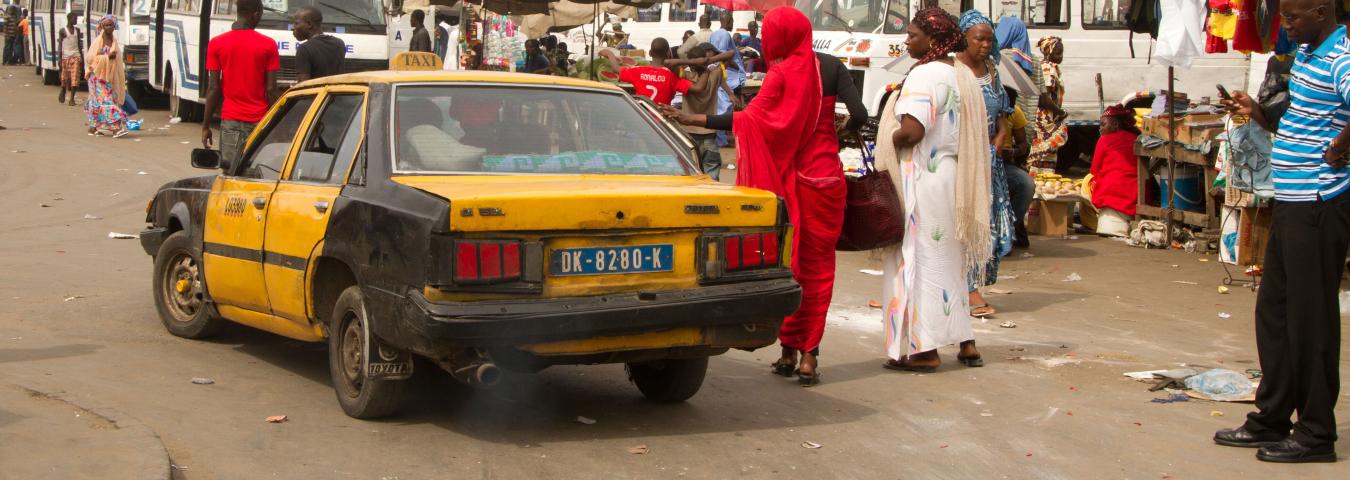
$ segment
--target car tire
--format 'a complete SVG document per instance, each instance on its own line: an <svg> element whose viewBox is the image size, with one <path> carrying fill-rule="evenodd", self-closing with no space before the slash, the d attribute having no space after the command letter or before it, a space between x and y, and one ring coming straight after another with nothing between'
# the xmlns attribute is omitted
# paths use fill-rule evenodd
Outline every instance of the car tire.
<svg viewBox="0 0 1350 480"><path fill-rule="evenodd" d="M336 395L343 410L348 416L359 419L372 419L387 416L395 412L401 407L407 382L399 380L367 380L361 361L368 347L364 333L364 325L367 320L363 294L358 286L350 286L341 293L332 312L329 335L329 368Z"/></svg>
<svg viewBox="0 0 1350 480"><path fill-rule="evenodd" d="M178 231L169 236L161 245L154 259L153 289L155 303L161 320L167 330L175 336L192 339L208 338L219 333L226 321L215 316L213 308L207 298L207 294L201 271L200 253L193 247L186 232Z"/></svg>
<svg viewBox="0 0 1350 480"><path fill-rule="evenodd" d="M671 359L649 362L627 364L626 368L630 379L646 398L653 401L671 403L682 402L694 396L700 389L705 378L708 365L708 356L689 359Z"/></svg>

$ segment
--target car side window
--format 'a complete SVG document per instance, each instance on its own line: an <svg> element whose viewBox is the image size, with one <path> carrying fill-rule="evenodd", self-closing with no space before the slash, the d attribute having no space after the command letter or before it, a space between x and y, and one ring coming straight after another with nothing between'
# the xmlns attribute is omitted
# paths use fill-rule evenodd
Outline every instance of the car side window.
<svg viewBox="0 0 1350 480"><path fill-rule="evenodd" d="M289 176L288 180L327 183L341 183L351 162L356 144L359 142L361 134L360 116L364 98L363 93L342 93L330 95L316 119L311 125L308 133Z"/></svg>
<svg viewBox="0 0 1350 480"><path fill-rule="evenodd" d="M298 131L302 121L315 99L315 95L305 95L285 99L281 110L265 128L260 140L250 148L239 170L239 177L272 180L279 179L283 167L293 139Z"/></svg>

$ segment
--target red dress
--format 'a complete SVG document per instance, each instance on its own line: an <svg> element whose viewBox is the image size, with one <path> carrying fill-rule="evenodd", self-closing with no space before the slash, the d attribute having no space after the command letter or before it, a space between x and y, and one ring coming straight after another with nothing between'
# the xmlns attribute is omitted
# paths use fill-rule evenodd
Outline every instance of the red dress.
<svg viewBox="0 0 1350 480"><path fill-rule="evenodd" d="M1101 136L1096 144L1091 171L1093 177L1091 187L1093 205L1098 208L1110 208L1131 216L1136 214L1138 188L1137 177L1137 161L1134 155L1134 145L1138 135L1124 130Z"/></svg>
<svg viewBox="0 0 1350 480"><path fill-rule="evenodd" d="M780 332L781 346L811 352L819 346L832 293L835 267L835 246L841 229L846 191L834 129L834 97L823 98L818 63L811 46L811 25L802 13L790 7L781 7L770 11L765 17L763 42L766 58L771 66L759 93L746 109L733 115L733 129L739 142L737 184L772 191L784 200L795 232L791 254L794 277L803 289L802 303L797 312L786 318Z"/></svg>

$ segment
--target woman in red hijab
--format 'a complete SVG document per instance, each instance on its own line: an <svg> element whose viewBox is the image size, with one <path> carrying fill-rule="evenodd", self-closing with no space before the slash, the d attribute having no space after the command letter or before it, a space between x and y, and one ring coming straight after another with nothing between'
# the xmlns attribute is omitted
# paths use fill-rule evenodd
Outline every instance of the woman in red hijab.
<svg viewBox="0 0 1350 480"><path fill-rule="evenodd" d="M1140 132L1135 126L1134 112L1118 104L1107 108L1101 118L1100 135L1095 148L1091 169L1091 188L1092 204L1099 209L1101 215L1116 217L1128 224L1136 213L1138 186L1137 180L1138 168L1134 154L1134 144Z"/></svg>
<svg viewBox="0 0 1350 480"><path fill-rule="evenodd" d="M685 115L666 109L666 114L684 124L734 130L738 142L737 185L769 190L784 199L793 228L792 266L795 278L803 289L802 303L796 313L786 318L779 334L783 357L773 364L774 371L785 376L796 374L803 386L819 383L816 358L833 289L835 266L835 247L842 225L846 193L834 124L834 96L823 96L820 68L812 48L811 24L805 15L791 7L778 7L765 14L763 32L764 57L770 68L757 96L743 111L721 116Z"/></svg>

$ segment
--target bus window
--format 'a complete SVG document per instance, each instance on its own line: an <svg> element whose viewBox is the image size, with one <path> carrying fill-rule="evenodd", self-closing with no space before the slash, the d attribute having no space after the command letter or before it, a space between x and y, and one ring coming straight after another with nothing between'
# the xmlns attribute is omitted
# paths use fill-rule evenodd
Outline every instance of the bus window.
<svg viewBox="0 0 1350 480"><path fill-rule="evenodd" d="M796 7L808 15L814 30L829 31L872 32L880 26L883 22L887 0L798 0Z"/></svg>
<svg viewBox="0 0 1350 480"><path fill-rule="evenodd" d="M637 15L636 22L661 22L661 15L663 4L658 3L648 7L639 9Z"/></svg>
<svg viewBox="0 0 1350 480"><path fill-rule="evenodd" d="M699 0L689 0L684 3L683 8L678 8L677 4L671 3L670 6L668 19L672 22L693 22L697 20Z"/></svg>
<svg viewBox="0 0 1350 480"><path fill-rule="evenodd" d="M1068 28L1070 24L1070 7L1069 0L996 0L1001 7L1001 15L1014 15L1020 18L1031 28ZM1096 0L1100 1L1113 1L1111 0Z"/></svg>
<svg viewBox="0 0 1350 480"><path fill-rule="evenodd" d="M1103 28L1122 29L1126 28L1126 17L1132 0L1083 0L1081 17L1084 28Z"/></svg>
<svg viewBox="0 0 1350 480"><path fill-rule="evenodd" d="M883 33L890 34L905 34L909 22L910 16L908 0L890 0L884 25Z"/></svg>

